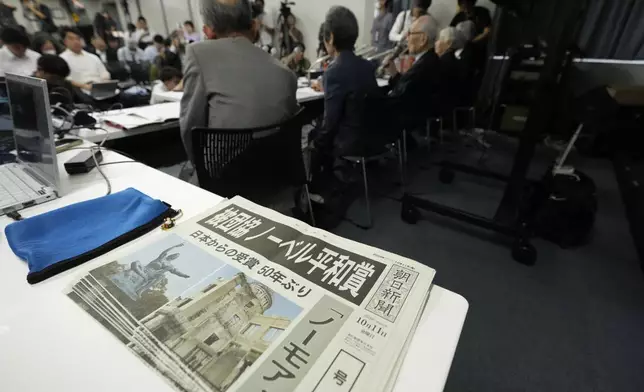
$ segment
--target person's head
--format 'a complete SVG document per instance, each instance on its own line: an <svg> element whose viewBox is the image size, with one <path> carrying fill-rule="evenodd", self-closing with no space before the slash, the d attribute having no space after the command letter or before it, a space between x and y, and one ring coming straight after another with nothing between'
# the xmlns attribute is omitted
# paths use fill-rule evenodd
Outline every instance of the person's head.
<svg viewBox="0 0 644 392"><path fill-rule="evenodd" d="M136 26L134 24L130 23L127 24L127 29L129 33L134 33L136 30Z"/></svg>
<svg viewBox="0 0 644 392"><path fill-rule="evenodd" d="M9 50L12 53L17 57L20 58L24 57L27 49L31 45L28 36L20 29L16 27L5 27L0 35L0 39Z"/></svg>
<svg viewBox="0 0 644 392"><path fill-rule="evenodd" d="M158 34L154 36L153 39L154 44L158 51L162 51L165 46L165 39L160 35Z"/></svg>
<svg viewBox="0 0 644 392"><path fill-rule="evenodd" d="M299 62L300 61L304 58L305 48L303 44L300 43L296 45L293 51L295 61Z"/></svg>
<svg viewBox="0 0 644 392"><path fill-rule="evenodd" d="M137 28L147 30L148 28L147 21L145 17L141 16L139 16L137 20Z"/></svg>
<svg viewBox="0 0 644 392"><path fill-rule="evenodd" d="M201 12L204 23L204 34L210 39L222 38L232 36L246 36L252 40L252 21L251 8L249 0L201 0Z"/></svg>
<svg viewBox="0 0 644 392"><path fill-rule="evenodd" d="M462 43L463 46L468 42L472 41L475 37L476 27L474 21L468 20L458 24L456 27L457 36L459 35L463 42Z"/></svg>
<svg viewBox="0 0 644 392"><path fill-rule="evenodd" d="M163 67L160 72L160 79L164 84L168 90L173 90L180 82L183 76L181 72L177 69L172 67Z"/></svg>
<svg viewBox="0 0 644 392"><path fill-rule="evenodd" d="M437 32L434 23L432 23L431 18L427 15L423 15L413 22L408 33L408 46L410 54L415 55L426 51L432 48L436 40Z"/></svg>
<svg viewBox="0 0 644 392"><path fill-rule="evenodd" d="M461 10L470 13L472 12L477 2L477 0L458 0L458 5L460 9Z"/></svg>
<svg viewBox="0 0 644 392"><path fill-rule="evenodd" d="M44 54L58 55L57 54L58 52L56 47L52 40L45 40L40 47L39 53Z"/></svg>
<svg viewBox="0 0 644 392"><path fill-rule="evenodd" d="M73 27L64 27L61 31L62 39L63 37L65 47L71 51L75 53L80 53L83 49L82 34L77 28Z"/></svg>
<svg viewBox="0 0 644 392"><path fill-rule="evenodd" d="M40 78L48 80L56 79L58 80L62 80L68 77L70 73L70 69L66 61L58 56L49 54L44 54L37 60L37 69L35 75Z"/></svg>
<svg viewBox="0 0 644 392"><path fill-rule="evenodd" d="M435 44L435 48L437 55L441 56L449 50L454 48L455 44L457 43L456 34L456 29L453 27L448 27L440 31L438 38Z"/></svg>
<svg viewBox="0 0 644 392"><path fill-rule="evenodd" d="M294 27L296 24L296 18L293 14L289 14L286 19L287 25L290 29L290 27Z"/></svg>
<svg viewBox="0 0 644 392"><path fill-rule="evenodd" d="M382 12L387 12L389 6L390 0L378 0L378 5L377 3L378 10L380 10Z"/></svg>
<svg viewBox="0 0 644 392"><path fill-rule="evenodd" d="M97 36L93 36L91 42L92 46L97 50L101 51L105 51L107 49L107 45L105 41L101 37Z"/></svg>
<svg viewBox="0 0 644 392"><path fill-rule="evenodd" d="M189 21L185 21L183 25L184 31L188 34L193 34L195 30L195 29L194 25L192 21L188 20Z"/></svg>
<svg viewBox="0 0 644 392"><path fill-rule="evenodd" d="M256 5L257 7L260 12L260 14L264 11L265 7L265 4L264 0L255 0L254 3L255 7Z"/></svg>
<svg viewBox="0 0 644 392"><path fill-rule="evenodd" d="M107 45L112 49L118 49L120 45L119 38L111 35L108 35L107 38Z"/></svg>
<svg viewBox="0 0 644 392"><path fill-rule="evenodd" d="M353 51L358 37L359 31L357 19L351 10L343 6L334 6L328 12L325 17L323 37L324 41L324 45L328 54L335 57L342 51Z"/></svg>
<svg viewBox="0 0 644 392"><path fill-rule="evenodd" d="M412 12L411 11L413 19L414 18L418 18L423 15L427 14L427 9L431 6L432 2L432 0L415 0L413 1Z"/></svg>
<svg viewBox="0 0 644 392"><path fill-rule="evenodd" d="M49 34L43 33L38 33L33 37L32 49L37 52L41 54L46 54L44 53L56 55L58 53L58 49L55 44L53 38Z"/></svg>

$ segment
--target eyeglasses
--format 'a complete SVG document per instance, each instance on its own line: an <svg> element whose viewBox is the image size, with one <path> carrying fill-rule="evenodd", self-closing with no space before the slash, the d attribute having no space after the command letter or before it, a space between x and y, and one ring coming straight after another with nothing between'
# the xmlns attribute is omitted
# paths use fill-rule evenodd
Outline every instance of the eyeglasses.
<svg viewBox="0 0 644 392"><path fill-rule="evenodd" d="M409 31L408 30L407 35L410 36L417 34L425 34L422 32L413 32Z"/></svg>

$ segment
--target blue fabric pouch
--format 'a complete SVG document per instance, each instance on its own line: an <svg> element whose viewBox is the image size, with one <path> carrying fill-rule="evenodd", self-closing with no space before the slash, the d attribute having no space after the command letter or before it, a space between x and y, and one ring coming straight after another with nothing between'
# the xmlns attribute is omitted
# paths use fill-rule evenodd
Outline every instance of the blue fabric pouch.
<svg viewBox="0 0 644 392"><path fill-rule="evenodd" d="M133 188L129 188L123 191L103 197L74 204L8 225L5 230L9 246L18 257L27 261L29 268L27 279L29 283L34 284L86 262L139 237L160 226L166 218L176 216L177 212L171 209L169 205L159 200L155 200Z"/></svg>

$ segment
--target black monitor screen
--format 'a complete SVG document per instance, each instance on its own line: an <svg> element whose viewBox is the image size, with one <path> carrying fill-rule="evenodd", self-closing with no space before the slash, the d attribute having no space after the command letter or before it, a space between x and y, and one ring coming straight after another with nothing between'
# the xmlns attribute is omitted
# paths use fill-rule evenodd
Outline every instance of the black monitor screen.
<svg viewBox="0 0 644 392"><path fill-rule="evenodd" d="M0 78L0 137L4 136L4 132L9 132L13 129L12 124L7 90L6 85L4 78Z"/></svg>

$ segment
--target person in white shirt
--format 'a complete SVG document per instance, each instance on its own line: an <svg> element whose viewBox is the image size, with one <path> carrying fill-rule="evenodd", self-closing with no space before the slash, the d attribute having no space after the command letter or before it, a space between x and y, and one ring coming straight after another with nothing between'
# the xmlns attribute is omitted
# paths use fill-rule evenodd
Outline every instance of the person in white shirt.
<svg viewBox="0 0 644 392"><path fill-rule="evenodd" d="M147 21L143 16L139 16L137 23L137 28L134 34L134 36L138 43L141 48L143 49L151 44L152 44L155 33L151 30L150 30L148 26Z"/></svg>
<svg viewBox="0 0 644 392"><path fill-rule="evenodd" d="M158 94L164 92L172 91L178 86L179 86L183 76L181 72L175 68L171 67L163 67L160 72L160 79L152 89L150 104L154 104L163 102L163 100L158 97Z"/></svg>
<svg viewBox="0 0 644 392"><path fill-rule="evenodd" d="M118 49L117 54L118 59L120 63L127 66L131 62L138 63L145 61L145 55L144 51L139 48L136 40L133 38L128 41L127 46L122 47Z"/></svg>
<svg viewBox="0 0 644 392"><path fill-rule="evenodd" d="M23 31L14 27L5 27L2 31L0 38L4 44L0 51L0 77L8 73L30 76L37 70L37 62L40 54L28 48L30 45L29 39Z"/></svg>
<svg viewBox="0 0 644 392"><path fill-rule="evenodd" d="M164 43L165 41L163 37L158 34L154 36L154 44L146 47L144 51L145 55L144 56L146 61L153 63L158 55L163 51L165 47Z"/></svg>
<svg viewBox="0 0 644 392"><path fill-rule="evenodd" d="M62 35L64 39L64 43L67 49L60 55L68 64L71 72L69 78L73 85L84 90L91 90L91 82L109 81L111 77L105 66L101 61L99 57L83 50L81 38L81 33L75 28L66 27L62 29Z"/></svg>
<svg viewBox="0 0 644 392"><path fill-rule="evenodd" d="M429 16L429 22L432 26L432 28L438 28L438 23L434 17L429 14L427 10L431 6L432 0L414 0L413 5L411 10L404 10L399 13L389 34L389 40L393 42L397 43L405 39L412 23L421 16L425 15Z"/></svg>

